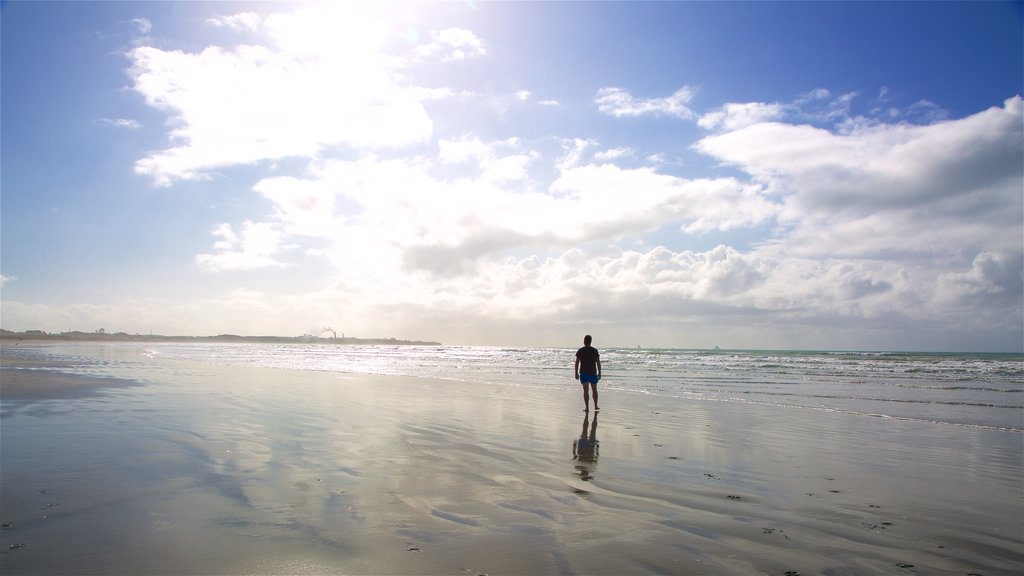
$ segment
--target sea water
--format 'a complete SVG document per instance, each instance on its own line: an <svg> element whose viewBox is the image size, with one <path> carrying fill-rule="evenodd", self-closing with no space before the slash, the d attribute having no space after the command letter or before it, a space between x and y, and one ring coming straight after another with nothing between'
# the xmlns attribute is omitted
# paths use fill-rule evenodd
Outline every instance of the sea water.
<svg viewBox="0 0 1024 576"><path fill-rule="evenodd" d="M898 419L1024 432L1024 354L699 350L602 348L603 375L600 386L606 403L617 393L650 395L672 401L703 401L760 404L880 418ZM154 358L176 359L228 365L450 379L495 386L558 387L576 386L573 376L574 349L542 348L380 345L225 343L108 343L129 355L113 354L98 362L94 354L77 356L75 346L55 344L23 353L56 355L72 364L64 369L98 376L119 376L119 364L133 353Z"/></svg>

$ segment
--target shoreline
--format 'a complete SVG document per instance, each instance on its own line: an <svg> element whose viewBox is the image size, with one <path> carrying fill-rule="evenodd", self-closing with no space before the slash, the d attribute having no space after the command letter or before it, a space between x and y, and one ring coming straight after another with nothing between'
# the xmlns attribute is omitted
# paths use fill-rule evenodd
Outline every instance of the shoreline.
<svg viewBox="0 0 1024 576"><path fill-rule="evenodd" d="M601 412L584 414L578 387L542 388L444 380L227 366L133 356L116 359L137 385L94 388L79 376L65 373L70 388L49 388L49 399L8 400L9 363L0 373L2 473L0 569L5 573L276 574L343 572L361 574L543 573L587 574L672 573L996 574L1022 571L1020 434L878 420L735 403L687 401L602 390ZM574 450L592 431L596 445L592 456ZM48 371L25 370L28 378L51 379ZM101 392L87 397L72 392L87 389Z"/></svg>

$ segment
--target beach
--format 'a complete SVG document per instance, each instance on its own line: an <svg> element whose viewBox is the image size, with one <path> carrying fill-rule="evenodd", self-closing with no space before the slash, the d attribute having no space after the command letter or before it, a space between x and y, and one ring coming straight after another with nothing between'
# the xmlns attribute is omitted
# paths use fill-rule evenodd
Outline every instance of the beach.
<svg viewBox="0 0 1024 576"><path fill-rule="evenodd" d="M1024 572L1024 497L1021 432L732 402L700 401L602 389L600 412L584 413L579 386L498 385L464 380L257 367L163 358L139 348L98 345L62 346L63 360L31 361L4 343L0 387L0 538L0 571L4 574L565 574L1018 574Z"/></svg>

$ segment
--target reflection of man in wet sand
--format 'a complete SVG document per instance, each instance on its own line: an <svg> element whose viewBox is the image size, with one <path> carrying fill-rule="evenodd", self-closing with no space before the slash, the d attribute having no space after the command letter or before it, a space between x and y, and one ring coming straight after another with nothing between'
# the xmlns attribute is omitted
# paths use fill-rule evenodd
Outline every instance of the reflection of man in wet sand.
<svg viewBox="0 0 1024 576"><path fill-rule="evenodd" d="M597 384L601 376L601 365L599 351L591 346L592 338L589 334L584 339L584 346L577 350L574 367L575 379L579 380L583 387L583 393L585 404L585 411L589 411L589 404L590 392L593 392L595 411L599 410Z"/></svg>
<svg viewBox="0 0 1024 576"><path fill-rule="evenodd" d="M596 438L597 417L596 413L592 425L589 421L589 413L584 417L583 426L580 437L574 440L573 445L573 459L579 462L575 467L579 474L583 480L588 480L592 477L589 464L596 463L598 458L599 444Z"/></svg>

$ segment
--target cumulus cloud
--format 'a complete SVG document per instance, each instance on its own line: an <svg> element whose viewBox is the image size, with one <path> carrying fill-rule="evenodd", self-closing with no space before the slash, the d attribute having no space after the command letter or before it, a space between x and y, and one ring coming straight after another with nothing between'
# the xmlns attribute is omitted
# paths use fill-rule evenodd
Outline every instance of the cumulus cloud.
<svg viewBox="0 0 1024 576"><path fill-rule="evenodd" d="M775 103L770 104L753 102L754 103L729 103L717 109L702 115L698 121L698 125L709 130L735 131L752 125L777 119L783 115L784 110L782 105Z"/></svg>
<svg viewBox="0 0 1024 576"><path fill-rule="evenodd" d="M151 176L157 184L168 185L179 179L200 179L212 169L295 156L311 157L326 146L342 144L364 148L399 148L428 141L433 125L417 94L399 81L395 61L379 50L390 30L360 21L330 18L321 11L329 8L312 8L292 14L277 14L266 18L262 25L268 39L267 45L239 45L232 48L212 47L193 53L141 45L130 52L134 89L144 96L148 105L165 111L171 116L170 148L152 153L135 164L136 172ZM224 21L250 21L247 17Z"/></svg>
<svg viewBox="0 0 1024 576"><path fill-rule="evenodd" d="M773 123L757 124L724 134L708 136L695 144L696 149L744 170L767 188L785 198L780 217L793 231L778 244L804 254L845 254L857 256L918 252L932 255L967 250L979 251L985 248L1019 249L1021 199L1020 188L1022 148L1022 100L1015 96L999 106L960 120L921 126L903 124L878 126L843 135L819 128Z"/></svg>
<svg viewBox="0 0 1024 576"><path fill-rule="evenodd" d="M881 325L891 328L904 328L934 321L937 305L949 310L948 297L937 290L945 279L933 270L880 261L839 259L824 260L783 258L721 246L705 251L675 251L661 246L639 252L611 246L604 251L586 251L574 248L553 256L481 261L470 277L441 276L430 279L432 289L427 292L412 291L396 282L382 293L366 294L367 287L357 282L345 283L345 293L378 311L398 306L411 318L430 310L444 318L474 317L487 323L553 320L586 323L594 322L592 302L601 302L600 320L611 323L620 318L624 327L641 315L648 324L683 326L704 314L712 314L728 325L784 325L796 330L828 331L829 324L839 321L851 331L871 333ZM992 327L1012 331L1013 317L1000 319ZM975 279L975 273L967 273L968 284Z"/></svg>
<svg viewBox="0 0 1024 576"><path fill-rule="evenodd" d="M416 48L416 54L419 59L434 58L444 62L460 61L468 59L487 55L487 50L482 40L469 30L461 28L450 28L438 31L431 32L432 41L421 45Z"/></svg>
<svg viewBox="0 0 1024 576"><path fill-rule="evenodd" d="M392 327L488 322L569 324L593 320L582 302L600 302L606 322L644 319L645 324L673 327L713 314L741 330L753 324L820 335L838 324L869 334L880 326L898 330L941 320L949 325L986 322L1008 333L1019 333L1022 247L1022 102L1020 96L965 118L945 120L940 107L929 103L898 109L891 102L864 118L853 113L857 94L817 89L788 102L729 102L698 115L689 107L696 91L686 85L668 97L636 98L627 88L602 87L593 99L599 113L621 118L690 119L707 131L691 147L715 165L703 176L663 172L664 154L570 133L532 141L507 130L497 139L458 129L426 103L486 101L469 88L414 84L408 66L419 61L445 67L488 55L484 41L466 29L437 30L403 56L387 52L395 30L363 21L330 20L319 7L290 15L222 17L211 23L261 42L187 52L144 47L132 51L134 87L149 103L170 115L168 146L139 160L135 169L160 184L207 177L216 169L293 157L300 170L262 175L252 189L268 211L214 229L214 248L196 257L197 266L210 271L243 271L296 265L294 254L316 255L332 282L300 294L234 292L204 304L225 314L258 310L287 326L287 315L304 315L303 324L317 325L344 309L349 327L377 332ZM488 96L503 106L533 99L529 90Z"/></svg>
<svg viewBox="0 0 1024 576"><path fill-rule="evenodd" d="M217 230L217 252L199 256L200 264L211 269L239 269L280 265L276 257L284 233L294 242L315 241L329 246L321 252L340 270L351 271L360 278L395 279L412 271L444 276L476 274L487 259L500 259L513 251L565 249L578 243L622 238L674 225L691 234L756 225L772 219L779 207L763 194L762 188L732 179L687 179L661 174L647 168L626 168L577 160L549 167L560 175L545 186L531 177L527 169L542 156L517 139L488 142L470 136L439 141L436 162L425 159L412 163L368 155L356 161L326 160L310 167L310 178L274 177L261 180L254 189L273 204L272 220L262 227L248 222L240 235L226 225ZM457 165L461 170L459 178L442 177L446 165Z"/></svg>
<svg viewBox="0 0 1024 576"><path fill-rule="evenodd" d="M485 182L518 182L527 179L529 164L538 157L536 152L523 148L520 142L514 138L492 143L484 143L479 138L465 136L458 140L441 139L438 143L438 160L443 163L472 164L478 177Z"/></svg>
<svg viewBox="0 0 1024 576"><path fill-rule="evenodd" d="M213 231L213 235L221 239L214 245L216 252L211 254L201 254L196 256L196 262L201 267L212 271L233 270L248 270L270 266L283 268L284 264L275 258L281 252L280 241L280 233L272 223L257 223L246 221L241 232L236 233L231 225L226 223L219 226Z"/></svg>
<svg viewBox="0 0 1024 576"><path fill-rule="evenodd" d="M259 29L263 19L259 14L252 12L244 12L230 15L217 17L208 19L207 22L216 27L226 27L238 31L247 30L254 31Z"/></svg>
<svg viewBox="0 0 1024 576"><path fill-rule="evenodd" d="M595 154L595 158L599 161L612 161L617 159L630 157L633 156L633 151L627 148L621 147L617 147L600 151Z"/></svg>
<svg viewBox="0 0 1024 576"><path fill-rule="evenodd" d="M633 117L646 115L659 116L669 116L684 119L692 119L697 115L687 106L697 91L689 86L684 86L670 96L661 98L636 99L627 90L617 87L606 87L599 89L594 99L600 112L616 117Z"/></svg>
<svg viewBox="0 0 1024 576"><path fill-rule="evenodd" d="M955 271L941 274L939 278L937 300L960 306L968 305L972 308L984 301L999 301L1012 305L1019 304L1024 294L1024 263L1019 254L1008 252L993 252L985 251L978 254L972 261L969 269L962 271Z"/></svg>

